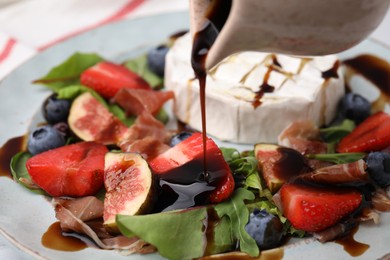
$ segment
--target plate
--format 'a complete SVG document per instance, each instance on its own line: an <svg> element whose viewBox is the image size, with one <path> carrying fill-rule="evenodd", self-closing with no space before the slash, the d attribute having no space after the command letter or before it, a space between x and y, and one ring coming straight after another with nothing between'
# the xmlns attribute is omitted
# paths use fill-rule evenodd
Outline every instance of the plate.
<svg viewBox="0 0 390 260"><path fill-rule="evenodd" d="M35 56L14 71L0 83L0 96L2 100L0 107L1 120L0 127L0 147L4 144L8 139L25 134L31 123L31 119L40 108L43 100L50 94L45 88L31 84L32 80L36 79L44 75L54 66L60 63L76 51L83 52L95 52L110 60L120 62L145 51L148 47L156 45L165 39L170 33L189 28L188 13L181 12L160 15L113 23L85 33L50 48ZM75 252L67 252L52 250L41 245L41 237L50 225L56 221L52 206L44 197L32 194L9 178L0 177L0 233L8 239L17 247L35 258L42 259L104 259L129 259L115 251L111 251L89 248ZM358 257L352 257L338 244L332 242L324 244L308 239L290 242L284 249L284 259L349 259L378 259L390 252L388 245L390 238L390 233L386 230L390 225L390 214L382 214L381 223L377 225L371 224L362 224L355 236L356 241L370 245L369 249L362 255ZM371 40L367 40L352 49L339 55L343 59L365 53L373 54L390 61L390 48ZM132 255L130 259L159 259L157 254L144 256Z"/></svg>

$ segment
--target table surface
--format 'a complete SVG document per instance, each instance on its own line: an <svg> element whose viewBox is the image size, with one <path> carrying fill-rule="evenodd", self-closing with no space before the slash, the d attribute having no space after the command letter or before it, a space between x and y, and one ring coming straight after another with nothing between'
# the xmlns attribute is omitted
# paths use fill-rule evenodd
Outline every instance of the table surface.
<svg viewBox="0 0 390 260"><path fill-rule="evenodd" d="M24 260L33 258L31 256L23 252L17 248L7 239L0 234L0 259ZM375 39L390 46L390 12L389 10L382 23L370 37ZM187 3L181 3L187 1L164 0L164 8L156 11L149 7L148 6L148 11L138 13L137 16L154 14L160 12L166 12L174 10L184 10L188 8ZM151 1L144 1L151 6L155 5L158 6L157 1L149 0ZM1 17L3 9L1 5L6 0L0 0L0 17ZM32 0L26 1L26 4L31 4ZM0 34L3 27L0 24ZM44 0L40 0L41 4ZM10 0L8 0L8 2L13 2ZM47 1L53 1L51 0L46 0ZM22 4L21 2L17 4Z"/></svg>

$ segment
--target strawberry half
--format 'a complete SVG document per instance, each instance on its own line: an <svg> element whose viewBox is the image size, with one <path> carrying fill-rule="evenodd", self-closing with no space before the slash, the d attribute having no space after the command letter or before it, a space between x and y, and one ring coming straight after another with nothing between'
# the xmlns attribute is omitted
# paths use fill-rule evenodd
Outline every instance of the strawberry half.
<svg viewBox="0 0 390 260"><path fill-rule="evenodd" d="M294 227L301 230L309 232L317 232L332 226L337 223L343 218L351 213L358 208L361 203L362 199L361 193L354 189L322 188L307 186L299 184L286 184L281 187L280 193L281 203L284 214Z"/></svg>
<svg viewBox="0 0 390 260"><path fill-rule="evenodd" d="M338 145L337 151L341 153L352 152L363 152L378 151L384 149L390 145L390 115L383 112L378 112L368 118L356 127L351 133L344 137Z"/></svg>
<svg viewBox="0 0 390 260"><path fill-rule="evenodd" d="M143 79L139 75L135 73L123 66L109 62L105 61L97 64L89 68L82 73L80 77L80 82L84 85L93 89L104 97L106 98L110 98L114 97L117 92L122 88L130 88L147 89L151 89L150 85Z"/></svg>
<svg viewBox="0 0 390 260"><path fill-rule="evenodd" d="M204 169L203 165L204 161L203 152L203 138L201 133L195 133L188 138L158 156L149 162L149 164L154 173L161 176L165 175L161 178L170 178L174 181L178 181L188 183L199 181L199 177L204 173ZM209 174L209 180L215 187L208 195L210 202L215 203L220 202L229 198L234 189L234 180L230 168L224 159L221 151L212 139L207 138L206 145L207 166L206 168Z"/></svg>
<svg viewBox="0 0 390 260"><path fill-rule="evenodd" d="M63 196L78 197L96 194L103 185L104 175L104 158L108 150L104 145L93 142L83 142L65 146L38 154L27 160L26 165L27 170L33 181L35 183L52 196Z"/></svg>

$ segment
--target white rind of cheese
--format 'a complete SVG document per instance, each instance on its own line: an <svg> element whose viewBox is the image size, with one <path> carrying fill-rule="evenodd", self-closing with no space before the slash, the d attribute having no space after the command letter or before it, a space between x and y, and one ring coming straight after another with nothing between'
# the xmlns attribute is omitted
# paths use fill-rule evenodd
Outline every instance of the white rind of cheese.
<svg viewBox="0 0 390 260"><path fill-rule="evenodd" d="M277 142L277 138L280 132L291 123L298 120L312 120L318 126L329 123L333 118L336 112L338 102L344 94L344 81L338 69L339 77L324 79L321 73L332 68L338 60L335 55L318 57L304 58L256 52L243 52L228 57L209 71L206 82L206 111L207 133L223 141L228 141L238 143ZM191 65L191 38L188 34L176 40L166 57L165 80L165 85L168 90L174 91L176 98L173 111L179 120L197 130L201 131L201 112L199 92L199 84L194 75ZM255 108L252 103L256 96L255 92L259 90L264 81L266 74L271 70L267 84L275 88L273 92L264 94L261 99L261 105ZM281 66L272 65L275 58Z"/></svg>

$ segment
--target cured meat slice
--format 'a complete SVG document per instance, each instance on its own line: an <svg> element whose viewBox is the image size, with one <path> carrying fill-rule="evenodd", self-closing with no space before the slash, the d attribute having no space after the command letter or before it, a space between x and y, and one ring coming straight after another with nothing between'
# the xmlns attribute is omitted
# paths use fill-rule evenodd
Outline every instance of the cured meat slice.
<svg viewBox="0 0 390 260"><path fill-rule="evenodd" d="M365 170L366 168L366 162L362 159L351 163L339 164L321 168L313 171L312 172L299 175L297 178L318 183L329 184L342 184L355 182L362 181L368 181L368 176Z"/></svg>
<svg viewBox="0 0 390 260"><path fill-rule="evenodd" d="M170 99L174 99L174 93L171 91L156 91L144 89L133 89L121 88L118 92L114 97L114 101L120 105L125 111L127 115L140 115L146 112L153 114L156 114L160 110L164 103Z"/></svg>
<svg viewBox="0 0 390 260"><path fill-rule="evenodd" d="M129 129L127 137L118 142L117 145L125 152L129 146L133 144L134 141L143 139L147 137L155 139L160 140L164 143L168 141L171 135L170 133L161 122L156 119L149 113L145 112L138 116L136 121Z"/></svg>
<svg viewBox="0 0 390 260"><path fill-rule="evenodd" d="M92 239L100 248L107 249L116 249L127 250L128 253L150 253L155 251L155 248L147 243L135 237L131 238L128 238L122 235L116 236L111 235L104 229L101 217L103 216L103 202L92 196L88 196L82 198L72 199L53 198L52 203L54 205L56 213L56 217L60 222L60 226L64 232L74 232L86 235Z"/></svg>
<svg viewBox="0 0 390 260"><path fill-rule="evenodd" d="M151 160L164 152L170 148L170 146L164 143L159 140L152 137L146 137L140 140L137 140L131 143L125 141L121 147L121 150L125 152L132 152L141 154L144 159L147 160Z"/></svg>
<svg viewBox="0 0 390 260"><path fill-rule="evenodd" d="M284 146L294 149L305 155L306 154L310 154L327 153L327 144L321 141L320 134L318 127L311 121L298 121L291 124L279 135L278 140L278 144Z"/></svg>
<svg viewBox="0 0 390 260"><path fill-rule="evenodd" d="M386 191L381 189L377 189L375 193L372 198L372 200L373 208L379 211L384 212L390 212L390 197L389 195Z"/></svg>

